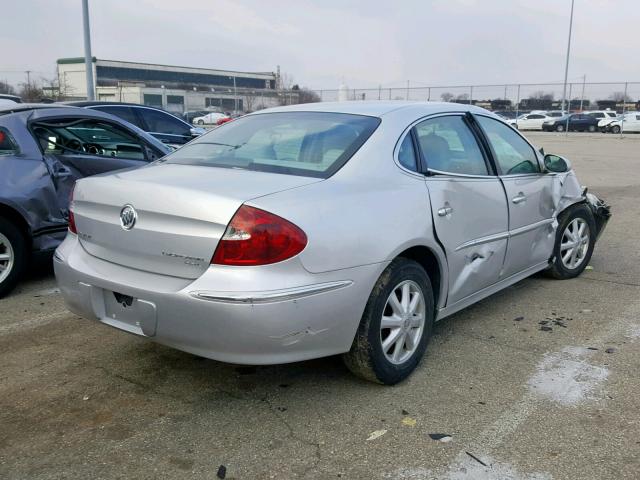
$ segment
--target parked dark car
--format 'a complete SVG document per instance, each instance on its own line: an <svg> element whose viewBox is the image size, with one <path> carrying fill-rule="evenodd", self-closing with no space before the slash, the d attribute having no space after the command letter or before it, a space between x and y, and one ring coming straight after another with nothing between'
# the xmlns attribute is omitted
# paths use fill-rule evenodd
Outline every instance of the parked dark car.
<svg viewBox="0 0 640 480"><path fill-rule="evenodd" d="M34 105L20 104L13 107L0 109L0 298L15 286L34 253L52 252L66 235L70 195L76 180L88 176L125 168L142 166L171 152L169 147L138 128L111 115L93 110L57 105Z"/></svg>
<svg viewBox="0 0 640 480"><path fill-rule="evenodd" d="M553 131L562 132L568 129L570 131L581 131L596 132L598 129L598 123L599 119L588 114L578 113L565 115L556 119L547 121L543 123L542 128L543 131Z"/></svg>
<svg viewBox="0 0 640 480"><path fill-rule="evenodd" d="M174 115L163 110L143 105L127 103L91 101L76 101L65 103L69 105L93 109L115 115L138 127L152 135L162 142L175 148L179 147L205 132L204 129L195 127Z"/></svg>

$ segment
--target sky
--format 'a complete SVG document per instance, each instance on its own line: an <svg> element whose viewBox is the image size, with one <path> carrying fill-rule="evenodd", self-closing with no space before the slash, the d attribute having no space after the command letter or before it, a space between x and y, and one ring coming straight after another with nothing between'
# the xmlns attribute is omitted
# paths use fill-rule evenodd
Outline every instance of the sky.
<svg viewBox="0 0 640 480"><path fill-rule="evenodd" d="M334 89L343 83L352 88L405 86L409 79L411 86L562 82L571 0L360 0L268 0L89 0L93 54L97 58L245 71L275 71L278 64L298 84L315 89ZM25 80L24 70L32 70L32 78L54 77L56 58L83 55L81 0L4 0L0 20L0 79L16 84ZM639 46L640 0L576 0L569 81L580 81L585 74L588 81L640 81Z"/></svg>

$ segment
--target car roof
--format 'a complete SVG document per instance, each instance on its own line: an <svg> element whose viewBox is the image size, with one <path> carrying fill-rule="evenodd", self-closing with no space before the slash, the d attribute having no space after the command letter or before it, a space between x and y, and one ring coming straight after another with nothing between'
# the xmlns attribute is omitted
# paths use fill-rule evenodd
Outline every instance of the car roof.
<svg viewBox="0 0 640 480"><path fill-rule="evenodd" d="M143 108L156 110L171 114L171 113L156 107L134 103L121 102L109 101L70 101L66 102L60 102L65 105L77 107L81 107L108 106L125 106Z"/></svg>
<svg viewBox="0 0 640 480"><path fill-rule="evenodd" d="M313 112L340 113L381 117L393 111L404 109L408 109L419 110L421 114L426 115L441 112L455 111L484 112L489 112L486 110L475 106L450 102L430 102L392 101L357 101L334 102L324 102L301 104L280 107L276 107L258 111L251 114L252 115L269 113L290 112Z"/></svg>
<svg viewBox="0 0 640 480"><path fill-rule="evenodd" d="M21 112L26 111L30 111L42 109L61 108L67 108L67 106L53 103L17 103L13 105L4 105L0 106L0 115L4 115L8 114Z"/></svg>

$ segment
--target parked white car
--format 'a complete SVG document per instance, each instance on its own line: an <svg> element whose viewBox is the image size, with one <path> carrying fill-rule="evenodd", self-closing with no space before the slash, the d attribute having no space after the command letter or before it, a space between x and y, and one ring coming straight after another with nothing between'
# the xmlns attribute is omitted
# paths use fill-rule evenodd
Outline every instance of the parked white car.
<svg viewBox="0 0 640 480"><path fill-rule="evenodd" d="M228 116L222 113L215 112L211 112L203 116L197 117L193 119L193 124L198 125L203 125L207 124L212 125L216 125L219 120L228 118Z"/></svg>
<svg viewBox="0 0 640 480"><path fill-rule="evenodd" d="M628 132L640 132L640 114L637 112L631 112L633 113L628 113L615 119L610 122L604 127L606 132L616 133L620 133L621 131Z"/></svg>
<svg viewBox="0 0 640 480"><path fill-rule="evenodd" d="M535 112L537 113L532 113L520 115L518 118L507 121L510 125L519 130L542 130L542 124L548 120L552 120L552 117L547 116L545 113L539 113Z"/></svg>
<svg viewBox="0 0 640 480"><path fill-rule="evenodd" d="M603 132L607 131L608 125L617 118L617 114L615 110L595 110L591 111L585 111L584 113L599 119L598 125L598 129Z"/></svg>

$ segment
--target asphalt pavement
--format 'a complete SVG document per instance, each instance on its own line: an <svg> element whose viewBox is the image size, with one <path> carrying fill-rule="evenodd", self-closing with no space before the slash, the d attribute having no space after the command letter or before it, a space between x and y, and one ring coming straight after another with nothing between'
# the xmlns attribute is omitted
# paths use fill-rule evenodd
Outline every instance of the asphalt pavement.
<svg viewBox="0 0 640 480"><path fill-rule="evenodd" d="M0 479L137 478L226 479L434 479L459 480L640 479L640 254L640 136L529 133L530 140L547 151L569 157L582 183L611 203L614 215L597 246L587 271L577 279L559 282L537 274L439 323L422 364L408 380L394 387L375 385L352 376L337 357L270 367L239 367L208 360L160 346L68 313L57 290L49 262L40 262L12 295L0 301Z"/></svg>

